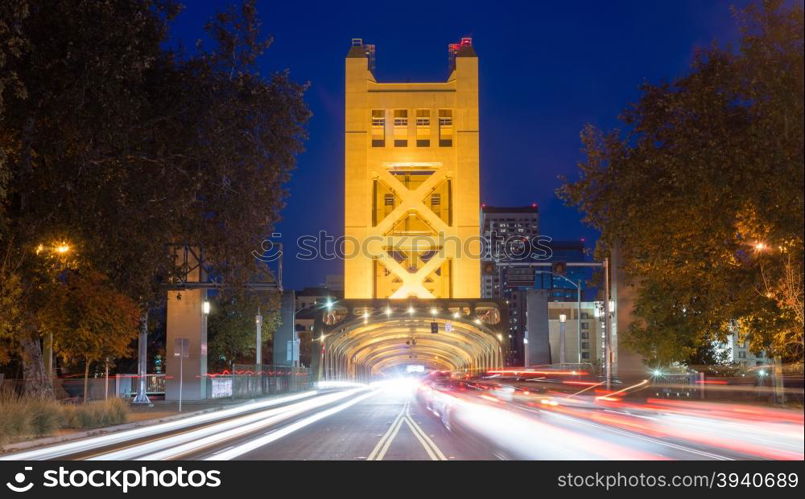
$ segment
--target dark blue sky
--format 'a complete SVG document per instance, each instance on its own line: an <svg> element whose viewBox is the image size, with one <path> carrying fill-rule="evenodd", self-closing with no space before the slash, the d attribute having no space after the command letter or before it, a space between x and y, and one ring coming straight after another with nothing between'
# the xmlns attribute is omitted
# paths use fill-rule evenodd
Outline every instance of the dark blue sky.
<svg viewBox="0 0 805 499"><path fill-rule="evenodd" d="M554 195L559 175L575 176L577 162L581 159L579 132L586 122L606 128L616 127L618 113L638 97L638 86L645 81L656 83L682 75L688 68L696 46L736 41L737 31L729 5L744 6L747 0L557 1L506 2L500 1L403 2L297 1L258 1L264 31L276 39L259 64L264 74L289 67L294 80L311 83L306 99L314 115L308 126L310 138L289 186L290 194L278 228L287 247L293 247L298 236L324 230L339 236L343 231L343 63L352 36L377 45L376 77L381 81L439 81L447 78L447 44L469 35L479 56L480 77L482 202L492 205L523 205L537 202L541 208L541 232L556 239L586 239L591 245L597 234L580 222L580 215L560 202ZM286 289L320 284L327 273L341 273L340 262L299 262L286 253L284 278ZM177 19L173 34L189 45L203 34L202 26L223 2L192 1Z"/></svg>

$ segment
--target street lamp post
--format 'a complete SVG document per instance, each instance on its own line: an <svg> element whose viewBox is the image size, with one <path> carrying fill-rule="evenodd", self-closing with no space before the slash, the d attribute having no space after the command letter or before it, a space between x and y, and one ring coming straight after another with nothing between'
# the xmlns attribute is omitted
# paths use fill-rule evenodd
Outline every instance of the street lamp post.
<svg viewBox="0 0 805 499"><path fill-rule="evenodd" d="M560 274L556 274L549 271L537 271L538 273L547 274L561 278L576 288L577 292L577 309L576 313L577 333L577 362L581 364L581 290L581 280L575 282ZM564 357L564 351L563 349L560 356Z"/></svg>
<svg viewBox="0 0 805 499"><path fill-rule="evenodd" d="M263 319L258 306L257 314L255 318L256 332L256 364L259 366L262 362L262 339L261 330Z"/></svg>
<svg viewBox="0 0 805 499"><path fill-rule="evenodd" d="M611 315L610 304L611 300L610 291L609 257L604 259L603 273L604 271L604 284L605 288L604 297L604 317L605 328L604 332L605 338L605 375L607 390L611 389L612 371L612 356L611 333Z"/></svg>
<svg viewBox="0 0 805 499"><path fill-rule="evenodd" d="M137 404L151 404L146 392L147 390L146 378L147 372L147 343L148 321L148 312L146 311L142 317L140 331L138 339L138 388L137 393L132 403Z"/></svg>
<svg viewBox="0 0 805 499"><path fill-rule="evenodd" d="M565 356L565 327L567 316L564 314L560 314L559 317L560 324L559 345L559 360L560 364L565 364L566 361Z"/></svg>

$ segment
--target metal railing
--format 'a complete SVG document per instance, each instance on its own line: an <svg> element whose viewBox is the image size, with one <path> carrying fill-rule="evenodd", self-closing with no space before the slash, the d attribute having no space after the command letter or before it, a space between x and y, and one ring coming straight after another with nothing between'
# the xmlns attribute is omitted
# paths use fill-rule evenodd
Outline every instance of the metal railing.
<svg viewBox="0 0 805 499"><path fill-rule="evenodd" d="M310 369L300 367L246 364L235 364L229 376L231 380L231 390L227 390L225 384L216 391L213 385L208 393L224 395L227 391L231 391L231 398L248 398L267 395L298 392L310 389L313 385Z"/></svg>

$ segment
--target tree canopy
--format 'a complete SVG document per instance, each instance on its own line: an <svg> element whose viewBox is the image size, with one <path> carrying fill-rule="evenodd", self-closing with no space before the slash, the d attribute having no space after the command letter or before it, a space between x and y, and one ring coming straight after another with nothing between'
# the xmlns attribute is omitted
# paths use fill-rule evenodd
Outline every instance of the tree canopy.
<svg viewBox="0 0 805 499"><path fill-rule="evenodd" d="M305 137L304 126L310 114L302 98L307 85L295 83L286 70L262 76L256 64L271 42L259 32L259 21L253 0L215 16L206 26L211 43L188 52L170 48L170 25L180 8L173 0L102 0L90 2L29 0L0 8L0 262L1 302L17 297L24 310L36 311L36 290L53 281L53 274L40 263L36 247L67 244L80 269L103 274L111 286L137 302L142 314L162 300L163 286L177 270L166 245L183 244L204 247L226 285L237 286L257 270L251 253L279 218L287 181ZM36 340L42 333L32 314L0 317L0 332L7 348L29 348L28 362L36 362Z"/></svg>
<svg viewBox="0 0 805 499"><path fill-rule="evenodd" d="M803 333L803 137L803 12L800 6L785 7L781 1L769 0L734 13L742 32L738 48L712 46L698 51L689 73L668 83L643 85L641 98L622 113L623 130L602 131L589 125L581 134L587 159L580 164L580 178L561 187L558 195L584 212L585 221L602 232L597 251L604 256L615 243L623 250L624 268L638 287L634 322L624 341L652 362L685 361L704 345L733 333L750 342L754 351L801 360Z"/></svg>

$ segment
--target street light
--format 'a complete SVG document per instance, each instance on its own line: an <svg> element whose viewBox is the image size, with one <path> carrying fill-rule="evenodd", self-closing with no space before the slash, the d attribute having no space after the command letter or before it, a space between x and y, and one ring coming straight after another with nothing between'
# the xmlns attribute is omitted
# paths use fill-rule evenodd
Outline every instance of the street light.
<svg viewBox="0 0 805 499"><path fill-rule="evenodd" d="M566 359L565 358L565 327L567 316L564 314L560 314L559 317L560 324L559 343L559 360L560 364L564 364Z"/></svg>
<svg viewBox="0 0 805 499"><path fill-rule="evenodd" d="M581 353L581 281L575 282L563 275L554 273L549 271L537 271L537 273L544 274L549 274L563 279L576 288L577 292L577 347L578 359L577 361L580 365L582 360ZM559 354L564 356L564 350Z"/></svg>

